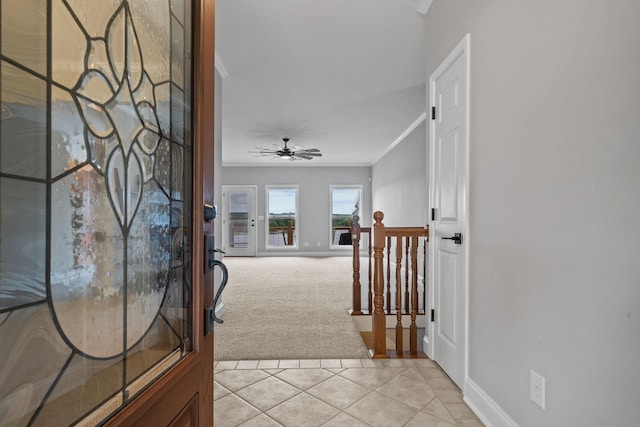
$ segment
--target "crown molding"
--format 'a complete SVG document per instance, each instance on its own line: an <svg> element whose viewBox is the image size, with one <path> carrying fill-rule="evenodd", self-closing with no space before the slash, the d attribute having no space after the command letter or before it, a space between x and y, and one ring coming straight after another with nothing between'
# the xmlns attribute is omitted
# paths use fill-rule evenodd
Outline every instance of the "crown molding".
<svg viewBox="0 0 640 427"><path fill-rule="evenodd" d="M418 4L415 11L421 14L425 16L433 2L433 0L418 0Z"/></svg>
<svg viewBox="0 0 640 427"><path fill-rule="evenodd" d="M215 55L215 67L218 72L222 78L228 77L228 73L224 67L220 59L216 53Z"/></svg>

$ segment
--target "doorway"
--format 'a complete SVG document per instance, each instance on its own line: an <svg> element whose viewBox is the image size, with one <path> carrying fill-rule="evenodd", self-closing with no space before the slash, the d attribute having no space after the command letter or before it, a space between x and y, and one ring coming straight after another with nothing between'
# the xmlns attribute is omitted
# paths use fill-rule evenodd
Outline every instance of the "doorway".
<svg viewBox="0 0 640 427"><path fill-rule="evenodd" d="M439 364L459 387L463 390L466 373L468 347L467 342L468 327L467 322L469 238L468 213L469 189L468 183L469 147L469 62L470 35L466 36L431 76L429 81L430 103L432 110L432 123L429 142L430 176L429 188L432 213L430 224L430 240L431 248L429 256L430 274L429 281L432 285L430 292L432 321L429 331L430 340L427 346L427 354Z"/></svg>
<svg viewBox="0 0 640 427"><path fill-rule="evenodd" d="M223 195L222 228L223 249L228 256L255 256L257 244L256 240L257 232L256 222L257 190L257 186L222 186Z"/></svg>

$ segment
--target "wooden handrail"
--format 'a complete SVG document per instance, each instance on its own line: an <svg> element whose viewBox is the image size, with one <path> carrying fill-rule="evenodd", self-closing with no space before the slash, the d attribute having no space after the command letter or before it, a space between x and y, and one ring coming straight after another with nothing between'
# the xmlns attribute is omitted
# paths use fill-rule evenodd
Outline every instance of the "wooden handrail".
<svg viewBox="0 0 640 427"><path fill-rule="evenodd" d="M391 266L390 259L392 242L395 243L395 283L396 347L394 352L399 355L403 355L403 329L402 318L403 312L410 315L409 336L409 354L417 355L417 319L419 302L418 279L418 257L420 238L425 242L423 246L426 260L426 242L429 236L429 227L387 227L383 225L384 214L379 211L374 213L373 240L373 257L374 261L373 282L373 301L372 324L373 358L388 358L386 344L386 315L391 313ZM354 250L354 315L356 306L360 308L358 315L363 313L360 306L361 291L359 270L360 266L359 245L362 229L354 220L353 234ZM385 311L385 296L384 251L387 247L387 267L386 307ZM405 287L403 296L402 277L403 258L405 259ZM407 255L403 257L403 249ZM423 276L427 272L423 269Z"/></svg>

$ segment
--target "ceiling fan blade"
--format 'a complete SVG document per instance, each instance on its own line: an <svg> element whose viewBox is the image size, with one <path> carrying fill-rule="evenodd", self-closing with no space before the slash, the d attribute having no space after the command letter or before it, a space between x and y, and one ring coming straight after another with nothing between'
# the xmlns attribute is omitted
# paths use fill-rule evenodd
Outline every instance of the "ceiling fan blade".
<svg viewBox="0 0 640 427"><path fill-rule="evenodd" d="M312 152L320 152L320 150L316 148L312 148L310 149L306 149L303 151Z"/></svg>
<svg viewBox="0 0 640 427"><path fill-rule="evenodd" d="M256 151L248 151L251 152L270 152L275 153L273 152L277 151L269 148L259 147L254 147L254 150L258 150Z"/></svg>
<svg viewBox="0 0 640 427"><path fill-rule="evenodd" d="M318 152L299 151L298 151L296 154L309 156L320 157L322 156L322 153Z"/></svg>

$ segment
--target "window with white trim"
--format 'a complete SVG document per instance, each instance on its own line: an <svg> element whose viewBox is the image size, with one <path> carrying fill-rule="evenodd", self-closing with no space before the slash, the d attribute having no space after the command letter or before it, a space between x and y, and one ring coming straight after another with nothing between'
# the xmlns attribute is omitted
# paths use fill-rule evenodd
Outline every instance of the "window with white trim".
<svg viewBox="0 0 640 427"><path fill-rule="evenodd" d="M267 213L266 240L266 249L282 248L289 249L298 247L298 231L299 227L298 214L298 186L266 186L266 209Z"/></svg>
<svg viewBox="0 0 640 427"><path fill-rule="evenodd" d="M330 240L332 249L347 248L351 248L352 241L351 238L351 232L352 218L354 214L360 215L360 209L362 198L362 186L348 185L332 185L330 189Z"/></svg>

